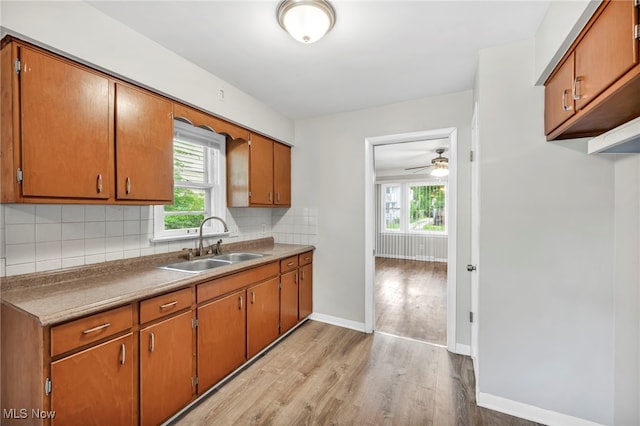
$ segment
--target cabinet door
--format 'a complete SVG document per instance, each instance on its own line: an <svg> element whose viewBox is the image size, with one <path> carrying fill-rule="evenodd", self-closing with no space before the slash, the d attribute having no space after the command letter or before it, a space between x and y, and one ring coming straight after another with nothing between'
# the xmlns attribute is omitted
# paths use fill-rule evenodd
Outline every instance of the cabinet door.
<svg viewBox="0 0 640 426"><path fill-rule="evenodd" d="M197 347L198 361L198 388L199 394L207 390L246 361L246 302L245 291L243 290L197 308L198 322L198 343Z"/></svg>
<svg viewBox="0 0 640 426"><path fill-rule="evenodd" d="M307 264L300 267L299 272L299 321L310 315L313 311L312 303L313 275L313 269L312 264Z"/></svg>
<svg viewBox="0 0 640 426"><path fill-rule="evenodd" d="M259 135L253 134L250 146L250 177L249 181L250 187L250 205L273 205L273 141Z"/></svg>
<svg viewBox="0 0 640 426"><path fill-rule="evenodd" d="M575 114L574 102L573 98L572 87L574 79L574 54L572 53L560 67L545 86L545 134L548 134Z"/></svg>
<svg viewBox="0 0 640 426"><path fill-rule="evenodd" d="M111 143L109 101L109 80L70 63L30 49L26 47L20 47L21 67L20 80L23 174L22 192L24 196L60 197L98 199L109 199L110 186L112 178L110 152Z"/></svg>
<svg viewBox="0 0 640 426"><path fill-rule="evenodd" d="M580 110L638 62L638 42L633 36L633 29L637 21L637 10L632 1L610 1L601 14L577 46L575 50L576 84L576 110Z"/></svg>
<svg viewBox="0 0 640 426"><path fill-rule="evenodd" d="M140 415L142 425L158 425L188 404L194 394L193 377L193 345L192 310L140 330Z"/></svg>
<svg viewBox="0 0 640 426"><path fill-rule="evenodd" d="M279 278L277 277L247 289L247 296L248 300L247 311L247 355L249 359L274 341L279 336L279 329L278 325L279 319Z"/></svg>
<svg viewBox="0 0 640 426"><path fill-rule="evenodd" d="M278 143L274 143L274 204L281 206L291 206L291 147Z"/></svg>
<svg viewBox="0 0 640 426"><path fill-rule="evenodd" d="M281 275L280 280L281 284L280 295L280 318L281 334L284 333L293 327L298 321L298 269Z"/></svg>
<svg viewBox="0 0 640 426"><path fill-rule="evenodd" d="M52 363L51 368L52 391L51 396L51 409L57 413L52 422L53 425L128 425L132 424L133 416L134 376L133 337L130 333L124 336L96 346Z"/></svg>
<svg viewBox="0 0 640 426"><path fill-rule="evenodd" d="M173 202L173 134L172 103L163 98L141 90L122 85L116 84L116 190L117 199L159 201Z"/></svg>

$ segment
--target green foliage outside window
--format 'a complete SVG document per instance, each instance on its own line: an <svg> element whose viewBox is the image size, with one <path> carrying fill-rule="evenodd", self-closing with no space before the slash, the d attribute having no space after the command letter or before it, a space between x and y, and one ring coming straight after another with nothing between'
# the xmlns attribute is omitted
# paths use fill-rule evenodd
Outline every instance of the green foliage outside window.
<svg viewBox="0 0 640 426"><path fill-rule="evenodd" d="M444 186L438 185L430 185L428 186L410 186L411 193L409 217L410 221L410 227L413 229L419 229L433 231L445 231L444 217L445 195Z"/></svg>

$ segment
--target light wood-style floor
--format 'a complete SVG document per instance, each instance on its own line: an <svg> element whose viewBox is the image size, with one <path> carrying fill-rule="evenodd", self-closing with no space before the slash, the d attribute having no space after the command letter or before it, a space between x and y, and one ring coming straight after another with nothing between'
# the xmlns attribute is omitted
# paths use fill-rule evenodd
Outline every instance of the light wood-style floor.
<svg viewBox="0 0 640 426"><path fill-rule="evenodd" d="M420 425L500 425L527 426L536 424L475 406L474 381L471 360L467 357L451 354L441 347L379 333L369 334L313 321L309 320L267 353L174 423L181 426L198 425Z"/></svg>
<svg viewBox="0 0 640 426"><path fill-rule="evenodd" d="M430 262L377 257L375 263L375 296L376 330L400 336L413 338L418 340L442 345L446 345L446 300L447 264L442 262Z"/></svg>

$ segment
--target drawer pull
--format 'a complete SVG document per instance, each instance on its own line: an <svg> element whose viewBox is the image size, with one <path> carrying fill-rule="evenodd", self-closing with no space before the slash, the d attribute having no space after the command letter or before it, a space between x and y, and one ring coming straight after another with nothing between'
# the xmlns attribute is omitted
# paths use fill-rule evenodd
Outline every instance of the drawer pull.
<svg viewBox="0 0 640 426"><path fill-rule="evenodd" d="M305 261L309 260L312 258L308 256L304 258Z"/></svg>
<svg viewBox="0 0 640 426"><path fill-rule="evenodd" d="M112 324L108 323L106 323L89 329L87 329L82 331L83 334L89 334L106 328L110 326Z"/></svg>
<svg viewBox="0 0 640 426"><path fill-rule="evenodd" d="M150 352L154 352L155 348L155 337L154 333L150 333L150 337L149 350Z"/></svg>
<svg viewBox="0 0 640 426"><path fill-rule="evenodd" d="M172 307L176 305L177 305L178 302L176 301L172 301L174 302L167 303L160 306L160 309L164 309Z"/></svg>
<svg viewBox="0 0 640 426"><path fill-rule="evenodd" d="M124 342L121 346L121 355L120 364L123 365L125 364L126 358L126 348Z"/></svg>
<svg viewBox="0 0 640 426"><path fill-rule="evenodd" d="M290 262L286 265L289 266L293 266L294 264L294 262Z"/></svg>

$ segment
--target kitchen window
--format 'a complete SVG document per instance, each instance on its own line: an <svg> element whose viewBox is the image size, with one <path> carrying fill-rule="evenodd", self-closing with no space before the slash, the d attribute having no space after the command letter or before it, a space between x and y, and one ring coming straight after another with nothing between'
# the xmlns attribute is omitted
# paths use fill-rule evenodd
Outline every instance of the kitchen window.
<svg viewBox="0 0 640 426"><path fill-rule="evenodd" d="M446 200L447 184L442 182L402 182L400 183L389 183L381 185L381 228L383 232L396 233L432 233L445 234L447 230L446 225Z"/></svg>
<svg viewBox="0 0 640 426"><path fill-rule="evenodd" d="M225 137L209 130L203 129L175 120L174 125L173 161L174 165L174 203L170 205L156 206L154 210L154 240L180 239L198 236L200 224L205 217L216 216L224 218L226 209ZM208 235L224 234L222 226L218 221L208 221L203 229L203 234Z"/></svg>

